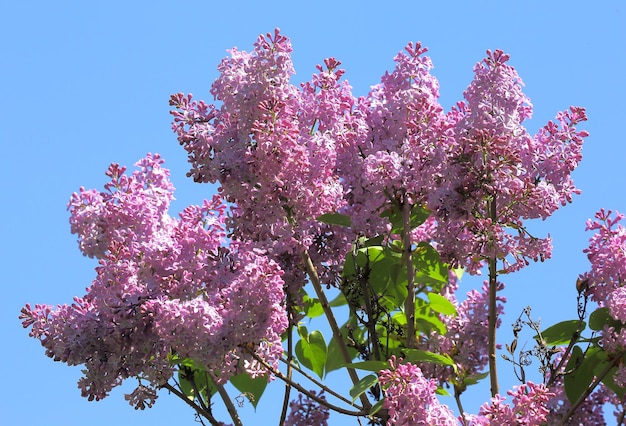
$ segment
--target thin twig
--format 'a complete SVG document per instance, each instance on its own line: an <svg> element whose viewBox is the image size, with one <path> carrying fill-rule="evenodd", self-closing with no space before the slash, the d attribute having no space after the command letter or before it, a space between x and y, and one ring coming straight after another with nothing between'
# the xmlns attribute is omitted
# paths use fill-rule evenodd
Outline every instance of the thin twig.
<svg viewBox="0 0 626 426"><path fill-rule="evenodd" d="M290 324L287 331L287 373L286 377L291 381L293 368L291 364L291 360L293 357L293 326L290 320ZM281 412L280 421L280 425L284 424L286 417L290 399L291 385L288 381L285 385L285 390Z"/></svg>
<svg viewBox="0 0 626 426"><path fill-rule="evenodd" d="M465 411L464 411L460 397L461 393L456 385L454 387L454 395L459 411L461 414L461 421L463 426L467 426L467 420L465 416Z"/></svg>
<svg viewBox="0 0 626 426"><path fill-rule="evenodd" d="M559 426L565 425L569 419L574 413L576 410L602 381L613 368L616 364L620 362L626 351L622 351L616 355L614 360L606 366L604 370L600 373L586 390L579 397L566 413L559 423Z"/></svg>
<svg viewBox="0 0 626 426"><path fill-rule="evenodd" d="M305 269L314 288L318 299L322 307L334 337L337 343L344 361L347 364L351 363L352 359L349 354L339 327L337 323L329 303L322 288L317 271L307 251L303 251L302 257ZM346 367L353 385L356 385L360 380L354 368ZM371 404L367 398L366 394L363 393L359 396L363 406L367 410L371 409Z"/></svg>
<svg viewBox="0 0 626 426"><path fill-rule="evenodd" d="M411 228L410 223L411 206L405 193L402 205L403 225L403 239L404 261L406 262L407 282L407 288L408 294L405 303L405 314L407 321L407 348L412 349L417 346L417 342L415 328L415 274L413 265L412 254Z"/></svg>
<svg viewBox="0 0 626 426"><path fill-rule="evenodd" d="M216 383L214 383L220 396L224 403L231 418L236 426L244 426L240 419L238 413L227 392L223 385Z"/></svg>
<svg viewBox="0 0 626 426"><path fill-rule="evenodd" d="M268 363L253 352L249 352L253 358L254 358L279 379L289 384L303 394L320 404L329 408L330 409L339 413L354 416L369 416L368 412L363 410L356 412L345 409L332 404L306 389L298 383L290 380L278 370L275 369Z"/></svg>
<svg viewBox="0 0 626 426"><path fill-rule="evenodd" d="M185 396L182 392L177 389L167 382L160 387L164 388L171 392L182 400L186 403L192 408L201 416L205 417L213 426L220 426L221 422L217 421L212 415L211 413L203 409L191 400Z"/></svg>
<svg viewBox="0 0 626 426"><path fill-rule="evenodd" d="M496 345L497 311L497 299L496 295L497 289L497 271L496 258L495 235L491 234L490 248L491 252L489 259L489 295L488 318L488 357L490 378L491 392L493 398L499 393L499 388L497 374ZM497 219L496 201L495 196L488 203L488 212L493 226L495 226Z"/></svg>
<svg viewBox="0 0 626 426"><path fill-rule="evenodd" d="M296 371L302 375L325 392L360 410L364 409L357 405L352 401L323 384L300 368L296 365L293 364L282 358L280 360L290 368ZM290 376L286 377L291 380Z"/></svg>

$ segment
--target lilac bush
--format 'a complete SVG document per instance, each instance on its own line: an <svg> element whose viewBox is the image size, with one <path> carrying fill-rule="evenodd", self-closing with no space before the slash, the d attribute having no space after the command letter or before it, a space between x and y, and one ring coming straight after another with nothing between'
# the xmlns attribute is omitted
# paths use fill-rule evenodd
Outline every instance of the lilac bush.
<svg viewBox="0 0 626 426"><path fill-rule="evenodd" d="M180 398L213 426L221 424L210 407L219 396L235 425L243 424L224 385L230 381L256 407L268 381L285 382L286 395L279 422L285 424L327 424L331 412L366 419L373 424L406 425L578 424L583 418L603 425L605 404L613 405L618 422L623 423L626 376L626 292L622 284L625 273L626 234L619 214L601 210L586 228L595 232L586 251L592 266L576 283L578 317L542 330L530 317L514 325L515 340L502 346L495 336L505 304L503 276L551 256L551 238L532 235L525 226L529 219L547 219L579 193L570 176L581 160L585 131L576 127L587 119L583 107L570 107L531 136L523 124L532 114L532 104L523 92L523 82L502 50L490 51L474 68L474 77L460 101L446 113L439 103L439 83L431 73L432 65L421 43L410 43L394 59L395 65L366 96L355 97L336 58L326 58L307 83L293 85L292 42L278 31L258 38L251 52L235 49L218 65L219 76L211 86L214 105L181 93L171 95L173 130L188 156L193 181L218 184L218 194L198 205L185 208L177 217L167 213L174 189L160 156L148 154L130 175L120 165L111 164L103 191L80 189L69 201L71 228L84 255L98 259L95 278L85 295L67 306L25 305L19 318L53 359L85 368L79 386L84 397L100 400L129 377L138 379L137 388L125 398L137 409L151 408L162 388ZM488 376L492 393L476 415L464 412L462 395ZM496 356L503 350L521 382L506 393L499 392ZM470 274L488 273L483 287L458 296L458 280L463 270ZM327 373L343 370L351 382L349 397L323 383ZM328 342L318 330L309 331L302 320L323 315L333 334ZM536 345L532 351L517 349L517 335L525 325L534 330ZM527 357L538 357L543 383L526 380ZM337 321L337 312L349 315L344 324ZM453 396L458 415L447 404Z"/></svg>

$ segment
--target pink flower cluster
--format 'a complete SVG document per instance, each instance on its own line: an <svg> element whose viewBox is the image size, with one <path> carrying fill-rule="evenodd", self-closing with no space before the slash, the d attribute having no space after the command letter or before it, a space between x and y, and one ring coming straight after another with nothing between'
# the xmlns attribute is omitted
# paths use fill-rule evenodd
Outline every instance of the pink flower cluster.
<svg viewBox="0 0 626 426"><path fill-rule="evenodd" d="M127 176L123 167L112 165L106 173L111 179L103 192L81 190L72 196L69 207L73 232L78 234L79 246L86 255L98 258L97 276L83 298L75 298L73 304L54 307L41 305L23 307L21 317L24 327L31 327L30 335L40 340L48 356L71 365L85 365L84 376L79 383L83 395L91 399L101 400L127 377L139 377L140 385L127 399L137 407L151 406L156 397L155 390L171 378L175 366L170 361L172 356L192 359L212 373L217 381L226 381L233 373L246 370L253 375L265 374L264 370L242 347L250 348L275 367L282 353L281 334L287 326L284 302L282 270L251 244L233 241L228 248L222 246L225 235L225 206L218 196L200 206L187 207L177 220L167 215L173 187L158 155L149 155L136 164L141 169Z"/></svg>
<svg viewBox="0 0 626 426"><path fill-rule="evenodd" d="M430 73L432 64L421 45L411 43L395 57L396 65L366 97L354 98L347 83L339 81L343 74L338 61L330 57L309 82L298 88L288 83L293 72L290 41L278 32L258 38L251 53L235 50L219 66L220 75L210 91L221 104L219 108L181 94L173 95L170 104L176 107L173 127L189 155L192 176L199 182L219 182L226 200L235 204L232 225L235 236L264 242L276 260L300 250L315 248L317 264L329 266L346 252L346 243L357 234L373 235L388 232L390 223L379 215L391 206L406 203L430 207L436 225L426 237L435 241L444 259L477 274L485 258L495 256L503 262L502 270L511 271L521 268L531 260L543 260L551 255L551 239L532 236L524 228L523 219L546 218L578 192L569 176L580 160L584 133L574 126L587 119L581 107L557 114L556 122L550 122L532 137L522 125L532 114L531 103L522 91L522 81L502 51L487 52L487 58L475 66L475 78L463 95L466 99L446 114L438 102L439 84ZM351 216L351 231L330 229L315 220L321 213L341 212ZM493 218L488 206L495 205L497 213Z"/></svg>
<svg viewBox="0 0 626 426"><path fill-rule="evenodd" d="M591 270L580 278L588 281L588 286L592 299L602 306L608 306L612 317L626 323L626 290L622 287L626 279L626 229L619 223L625 216L617 212L613 215L611 211L606 211L602 209L595 214L595 220L587 220L586 230L596 231L590 240L589 247L584 250L591 264Z"/></svg>
<svg viewBox="0 0 626 426"><path fill-rule="evenodd" d="M437 385L435 380L425 378L420 368L410 363L402 363L402 359L393 358L388 361L391 369L379 371L379 377L380 383L384 392L385 398L383 407L388 410L389 417L388 425L404 425L408 426L419 425L427 426L444 425L449 426L458 425L458 421L450 409L439 402L435 395Z"/></svg>
<svg viewBox="0 0 626 426"><path fill-rule="evenodd" d="M608 307L611 317L623 324L626 323L626 290L624 286L626 274L626 229L620 223L624 216L618 212L613 213L602 209L595 214L595 220L588 219L586 229L596 231L590 240L589 247L584 250L591 264L590 270L581 276L580 281L586 283L585 290L600 307ZM609 353L615 353L626 349L626 328L617 329L606 325L602 333L602 348Z"/></svg>
<svg viewBox="0 0 626 426"><path fill-rule="evenodd" d="M444 346L449 346L448 350L440 350L436 352L449 354L456 363L458 374L462 379L481 373L488 363L488 286L485 282L481 291L473 290L467 293L467 298L457 307L457 316L448 316L444 318L447 328L447 332L442 339ZM504 312L503 304L507 300L502 296L497 295L497 311L498 317L497 324L498 328L501 322L500 317ZM503 289L504 285L499 283L498 291Z"/></svg>
<svg viewBox="0 0 626 426"><path fill-rule="evenodd" d="M321 405L309 397L302 398L302 394L298 394L298 398L296 400L292 400L289 405L290 409L290 413L284 424L286 426L328 426L329 412L328 407ZM319 396L322 400L326 400L325 396L320 394ZM315 391L311 391L314 395L315 395Z"/></svg>
<svg viewBox="0 0 626 426"><path fill-rule="evenodd" d="M339 167L348 205L345 211L351 216L354 230L365 234L382 233L388 230L388 223L380 217L381 213L395 203L425 204L429 194L437 185L437 179L446 163L444 150L452 136L450 124L439 103L439 83L430 73L433 66L430 59L423 54L428 50L419 44L410 43L394 59L396 65L393 71L384 75L378 85L373 86L367 97L359 99L353 114L359 132L344 145L339 156Z"/></svg>
<svg viewBox="0 0 626 426"><path fill-rule="evenodd" d="M84 396L99 400L127 377L140 377L139 387L126 398L137 408L153 405L157 388L173 376L172 357L191 358L212 373L219 383L244 370L255 376L266 372L248 350L275 366L282 352L280 335L287 325L285 290L292 301L306 281L301 256L307 251L327 284L337 278L350 244L356 237L387 234L393 229L383 212L405 205L426 207L433 213L425 224L412 232L413 243L428 239L448 263L478 274L485 259L495 257L502 265L497 269L509 272L551 256L551 239L531 236L524 227L525 219L546 218L578 192L569 175L581 159L582 141L587 134L575 127L586 119L584 109L572 107L531 137L522 123L533 114L529 99L522 93L523 82L502 51L491 52L474 67L475 78L464 93L465 100L446 113L439 103L439 83L431 74L432 64L420 43L410 43L394 58L395 66L365 97L354 98L336 59L326 59L309 82L296 87L289 82L294 72L291 41L278 31L258 38L251 53L233 48L217 69L221 73L210 89L219 107L180 93L171 96L173 127L192 164L189 174L196 182L219 182L219 195L199 206L189 206L175 219L167 213L174 189L158 155L149 155L138 163L139 170L128 176L120 165L110 166L104 192L82 189L70 199L71 225L83 254L99 259L98 274L84 296L70 305L23 307L21 318L31 335L40 340L50 358L86 368L80 386ZM458 424L452 413L435 398L436 382L416 366L390 360L391 369L379 373L391 424ZM600 231L587 252L593 266L587 277L597 302L608 305L616 319L626 320L626 292L621 287L624 264L624 229L603 212L588 228ZM450 352L465 376L481 371L486 361L486 334L486 291L470 293L467 300L458 306L458 317L447 319L448 334L425 342L431 350ZM547 414L540 407L550 392L529 382L513 392L513 408L496 398L473 421L536 425ZM326 423L327 413L300 399L292 407L292 421ZM349 215L350 227L329 226L316 219L327 212ZM454 284L445 295L454 301ZM229 216L223 201L231 204Z"/></svg>
<svg viewBox="0 0 626 426"><path fill-rule="evenodd" d="M508 391L507 394L513 397L513 406L503 403L507 399L499 395L491 399L491 403L486 403L481 407L478 415L467 415L468 425L473 426L509 425L530 426L538 426L546 423L547 418L549 411L546 407L546 403L554 396L545 385L528 382L518 387L513 391Z"/></svg>
<svg viewBox="0 0 626 426"><path fill-rule="evenodd" d="M192 168L190 174L199 182L219 182L226 200L234 204L231 226L235 237L260 242L278 259L286 259L282 264L288 278L303 280L289 262L299 262L302 249L309 249L315 238L323 233L324 226L315 219L322 214L340 210L344 203L340 179L335 172L338 145L345 127L343 114L350 109L353 101L347 85L337 83L342 72L336 69L339 63L331 59L325 61L328 70L319 67L319 74L300 90L288 82L294 72L290 56L291 42L277 31L258 38L251 53L231 49L231 58L224 59L219 66L220 77L213 83L211 93L223 104L219 109L181 94L173 95L169 103L176 107L173 126L180 142L188 152ZM347 248L347 241L342 241L340 252L333 253L333 247L326 241L324 261L342 256Z"/></svg>
<svg viewBox="0 0 626 426"><path fill-rule="evenodd" d="M582 142L587 133L576 130L575 126L586 119L584 109L572 107L570 111L557 114L557 124L551 121L535 136L529 135L522 123L533 114L530 101L522 92L523 83L514 68L508 65L509 56L498 50L494 52L487 51L487 58L474 67L475 78L463 94L467 103L460 103L449 114L449 119L454 122L454 137L448 138L447 163L440 186L431 192L430 205L441 224L436 235L440 250L446 258L453 260L466 259L460 265L467 265L470 272L478 270L482 259L495 256L504 262L503 270L514 271L528 264L528 259L543 260L551 256L551 238L537 238L527 233L523 225L523 219L547 218L560 206L570 202L572 195L581 192L574 187L570 175L581 159ZM495 205L495 218L488 211L489 205Z"/></svg>

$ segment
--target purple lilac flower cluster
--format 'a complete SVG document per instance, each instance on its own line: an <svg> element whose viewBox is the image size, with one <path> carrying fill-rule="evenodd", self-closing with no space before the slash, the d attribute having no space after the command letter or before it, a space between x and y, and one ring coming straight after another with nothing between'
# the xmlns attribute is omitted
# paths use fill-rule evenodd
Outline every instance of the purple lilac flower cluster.
<svg viewBox="0 0 626 426"><path fill-rule="evenodd" d="M341 73L332 59L326 61L327 71L320 67L312 82L299 89L288 82L294 72L290 56L292 49L290 40L277 32L259 37L251 53L232 49L230 58L224 59L219 66L220 77L213 83L211 93L223 104L219 109L181 94L173 95L170 104L179 108L174 114L174 127L180 142L188 152L192 168L190 173L197 182L220 182L220 190L227 201L233 203L231 228L235 237L260 243L278 260L285 271L285 281L297 292L304 280L298 265L302 250L311 247L315 238L323 234L326 227L315 219L325 213L339 211L344 204L340 177L335 173L337 150L346 127L344 113L350 109L354 100L347 85L338 83ZM325 240L322 262L331 262L346 253L348 241L340 238L338 252L333 252L333 245Z"/></svg>
<svg viewBox="0 0 626 426"><path fill-rule="evenodd" d="M580 192L573 184L570 175L581 159L582 142L588 133L576 130L575 126L586 119L584 108L573 108L567 112L559 112L556 123L550 122L535 136L529 135L522 123L532 115L532 105L522 91L523 83L515 69L507 64L509 56L498 50L494 52L487 51L487 58L474 67L475 77L464 93L466 102L459 103L449 114L449 119L454 122L454 137L447 139L447 165L440 185L431 192L430 204L442 226L438 227L436 235L442 255L454 262L465 259L460 263L474 273L481 265L481 260L494 255L504 262L503 271L516 271L528 264L528 259L543 260L551 256L551 238L537 238L524 231L523 219L548 218L559 207L571 201L572 195ZM497 213L495 218L490 216L487 206L494 202Z"/></svg>
<svg viewBox="0 0 626 426"><path fill-rule="evenodd" d="M626 289L624 285L624 277L626 277L626 229L619 223L625 216L617 212L606 211L602 209L596 213L595 219L587 222L587 230L596 231L590 240L589 246L585 251L591 264L591 270L581 276L581 280L587 283L585 289L599 306L608 308L611 317L623 324L626 323ZM609 353L617 353L626 349L626 330L622 328L618 329L607 325L603 331L602 338L602 347ZM620 365L616 378L626 383L623 379L625 366Z"/></svg>
<svg viewBox="0 0 626 426"><path fill-rule="evenodd" d="M522 91L523 84L515 69L507 64L509 57L501 51L487 52L487 58L475 66L475 78L464 93L465 100L446 114L438 103L439 83L430 73L432 64L421 45L411 43L395 59L396 65L366 97L354 98L346 81L340 84L339 62L330 57L311 81L298 88L288 82L293 72L290 41L277 31L257 39L253 53L235 50L219 65L220 76L212 86L212 93L222 104L219 109L181 94L172 96L174 127L192 165L190 173L198 182L219 182L227 200L236 204L232 226L236 235L270 244L276 258L323 241L326 253L343 255L347 240L336 229L330 239L328 229L315 220L320 214L338 211L350 215L352 224L348 240L359 234L370 235L389 231L389 223L379 215L396 202L426 205L434 212L429 234L419 235L434 240L444 259L477 274L484 258L494 255L503 262L502 270L514 271L528 264L529 260L542 260L551 256L551 239L529 235L522 224L525 219L546 218L578 192L569 175L581 159L582 142L587 133L574 127L587 118L582 107L561 113L532 137L522 123L532 115L532 105ZM497 217L490 217L487 210L490 202L497 206Z"/></svg>
<svg viewBox="0 0 626 426"><path fill-rule="evenodd" d="M298 398L289 402L290 412L284 424L286 426L327 426L329 417L329 408L319 403L307 396L303 398L303 394L298 394ZM324 395L321 394L317 396L322 400L326 399ZM316 391L311 391L312 395L316 395Z"/></svg>
<svg viewBox="0 0 626 426"><path fill-rule="evenodd" d="M506 398L499 395L493 397L489 403L486 403L481 407L478 415L465 415L469 426L511 425L536 426L545 424L549 413L546 404L553 395L544 384L535 384L529 381L524 384L517 387L513 390L507 392L512 398L513 405L512 406L505 403Z"/></svg>
<svg viewBox="0 0 626 426"><path fill-rule="evenodd" d="M278 265L248 243L233 241L228 248L223 247L225 232L225 206L218 196L200 206L188 206L176 220L166 213L174 190L158 155L149 155L136 164L140 169L131 175L124 174L125 168L113 164L106 173L111 179L103 192L83 190L71 197L70 205L72 231L78 235L80 248L86 255L98 258L97 276L83 298L75 298L73 304L54 307L43 305L23 307L21 318L25 327L31 326L30 335L40 340L48 356L71 365L85 365L84 376L79 383L83 395L91 399L101 400L127 377L140 377L140 385L127 399L137 407L151 406L156 397L155 390L171 378L173 370L169 357L191 358L211 372L217 381L227 381L231 374L245 370L255 376L266 371L240 347L251 348L264 360L275 366L282 353L281 334L287 326L284 304L282 273Z"/></svg>
<svg viewBox="0 0 626 426"><path fill-rule="evenodd" d="M389 417L388 425L393 425L454 426L458 425L458 421L450 409L446 406L441 404L436 397L437 384L435 380L424 377L420 368L410 363L402 363L402 359L392 358L388 361L391 369L379 371L379 380L385 395L384 408L388 410Z"/></svg>

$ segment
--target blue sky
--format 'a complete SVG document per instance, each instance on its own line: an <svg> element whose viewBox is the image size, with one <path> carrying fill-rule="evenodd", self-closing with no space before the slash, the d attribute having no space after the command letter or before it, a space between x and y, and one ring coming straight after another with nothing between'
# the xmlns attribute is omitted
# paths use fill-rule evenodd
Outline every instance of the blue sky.
<svg viewBox="0 0 626 426"><path fill-rule="evenodd" d="M531 225L540 235L550 232L555 244L553 259L504 278L508 301L500 336L511 336L510 325L527 304L546 325L576 316L574 280L588 265L582 251L590 235L584 232L585 220L601 207L626 211L624 113L626 94L626 7L619 1L592 2L584 1L519 2L333 1L301 2L115 1L102 2L42 1L1 2L0 7L0 96L2 209L0 219L0 283L6 291L0 301L3 349L0 424L93 425L140 425L195 424L191 410L164 392L153 409L135 413L118 390L101 403L87 402L75 387L81 371L49 360L37 342L27 337L17 318L24 303L65 303L84 292L94 276L94 262L82 257L69 230L66 201L81 186L100 189L105 181L104 171L111 161L130 166L149 151L163 154L177 190L172 212L211 196L212 187L196 185L186 178L186 156L170 129L169 94L181 91L211 101L208 89L217 75L216 66L232 45L248 51L258 35L278 27L293 40L296 82L307 80L324 58L333 56L342 61L355 95L364 95L393 64L391 59L410 41L420 41L428 47L441 87L441 103L447 109L459 99L472 77L472 66L484 56L485 49L504 49L526 83L525 91L536 108L528 126L533 132L560 111L576 104L587 108L589 120L584 126L590 133L584 149L584 159L573 178L584 193L545 222ZM248 407L242 411L247 424L275 424L279 393L265 394L256 417ZM466 410L475 412L488 393L486 387L465 398ZM500 362L503 390L515 384L509 365ZM468 279L465 288L477 283Z"/></svg>

